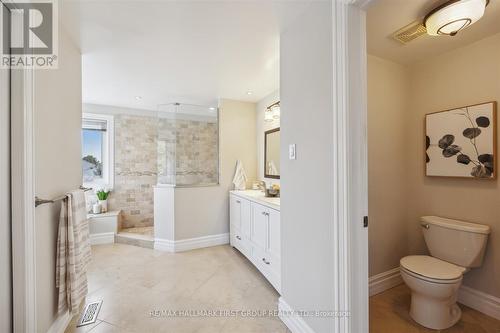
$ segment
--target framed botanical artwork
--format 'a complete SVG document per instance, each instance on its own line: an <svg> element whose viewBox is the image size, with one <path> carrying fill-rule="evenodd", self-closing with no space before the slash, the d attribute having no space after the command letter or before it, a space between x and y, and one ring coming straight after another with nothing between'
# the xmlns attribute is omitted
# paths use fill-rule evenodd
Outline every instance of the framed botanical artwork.
<svg viewBox="0 0 500 333"><path fill-rule="evenodd" d="M425 120L426 142L426 176L461 177L475 179L496 179L497 169L497 113L497 102L491 102L467 106L450 110L427 114Z"/></svg>

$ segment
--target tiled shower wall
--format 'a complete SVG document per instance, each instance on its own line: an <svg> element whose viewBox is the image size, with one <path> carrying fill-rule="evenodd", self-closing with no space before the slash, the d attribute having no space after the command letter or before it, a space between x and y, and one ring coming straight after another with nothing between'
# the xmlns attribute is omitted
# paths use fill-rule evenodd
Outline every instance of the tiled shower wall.
<svg viewBox="0 0 500 333"><path fill-rule="evenodd" d="M152 186L156 184L157 174L156 160L157 156L157 119L152 117L146 117L126 115L117 115L114 120L115 126L115 172L114 189L110 196L110 210L122 210L122 228L152 226L154 214L153 207L153 190Z"/></svg>
<svg viewBox="0 0 500 333"><path fill-rule="evenodd" d="M217 147L218 133L217 124L209 122L177 119L177 120L127 115L116 115L114 120L115 126L115 173L114 188L109 200L109 210L122 210L122 228L152 226L154 221L153 196L153 187L157 182L158 170L160 170L158 178L160 182L180 185L185 184L203 184L216 183L218 176L218 160Z"/></svg>

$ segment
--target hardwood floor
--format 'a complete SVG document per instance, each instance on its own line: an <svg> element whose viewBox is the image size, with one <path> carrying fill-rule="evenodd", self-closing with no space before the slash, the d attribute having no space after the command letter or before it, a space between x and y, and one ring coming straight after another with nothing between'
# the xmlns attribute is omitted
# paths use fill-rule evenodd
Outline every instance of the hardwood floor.
<svg viewBox="0 0 500 333"><path fill-rule="evenodd" d="M455 333L500 333L500 321L460 304L459 305L462 310L462 319L455 325L447 330L438 331L425 328L413 321L409 315L410 302L411 298L410 291L406 285L399 285L380 294L370 297L370 333L417 333L432 332Z"/></svg>

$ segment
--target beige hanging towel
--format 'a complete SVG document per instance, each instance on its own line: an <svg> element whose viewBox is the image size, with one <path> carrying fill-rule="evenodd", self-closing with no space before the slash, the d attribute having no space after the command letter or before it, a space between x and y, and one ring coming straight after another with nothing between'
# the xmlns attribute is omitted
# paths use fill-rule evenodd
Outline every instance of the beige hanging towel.
<svg viewBox="0 0 500 333"><path fill-rule="evenodd" d="M91 259L91 255L89 235L89 228L87 218L85 196L83 190L77 190L67 193L65 200L62 201L58 232L56 266L56 286L58 289L58 312L62 313L67 310L73 315L78 313L80 304L86 296L88 291L87 286L87 279L86 275L87 267Z"/></svg>

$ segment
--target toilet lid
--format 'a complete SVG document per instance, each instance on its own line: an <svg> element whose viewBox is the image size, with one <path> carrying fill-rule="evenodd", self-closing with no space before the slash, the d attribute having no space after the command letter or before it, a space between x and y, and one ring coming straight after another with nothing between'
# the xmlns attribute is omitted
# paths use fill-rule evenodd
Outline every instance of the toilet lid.
<svg viewBox="0 0 500 333"><path fill-rule="evenodd" d="M459 278L462 276L466 269L462 267L455 265L433 257L421 255L406 256L399 261L402 267L410 271L428 278L443 280L451 280Z"/></svg>

